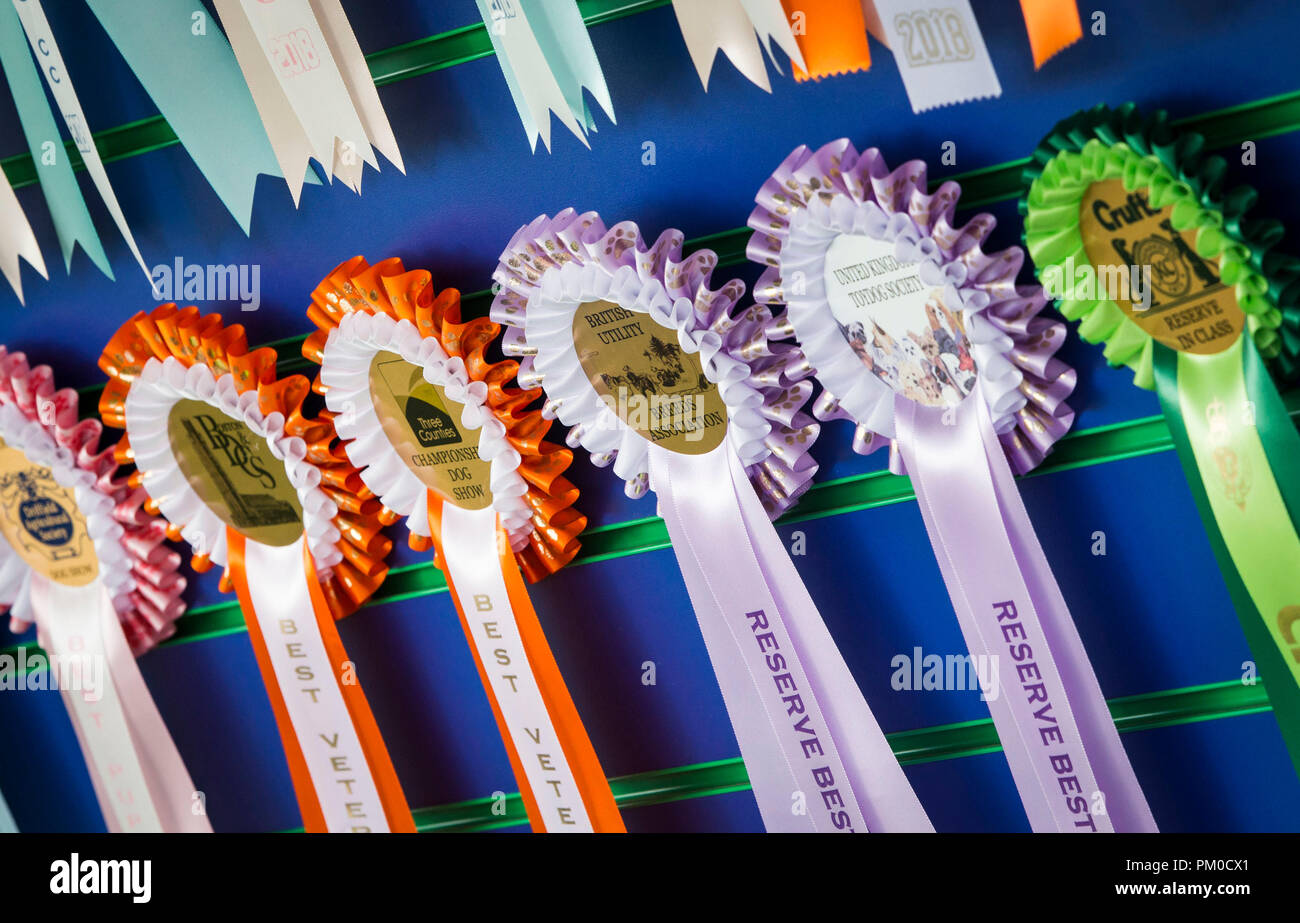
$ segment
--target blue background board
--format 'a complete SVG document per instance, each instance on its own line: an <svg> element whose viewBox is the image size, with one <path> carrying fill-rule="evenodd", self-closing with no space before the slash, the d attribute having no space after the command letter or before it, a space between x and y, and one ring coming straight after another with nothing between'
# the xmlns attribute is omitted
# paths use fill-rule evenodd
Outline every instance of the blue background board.
<svg viewBox="0 0 1300 923"><path fill-rule="evenodd" d="M616 106L617 126L599 114L590 152L556 124L552 152L530 153L495 59L482 59L380 89L409 171L366 171L361 198L338 186L307 186L296 211L282 180L261 177L247 239L179 146L112 163L107 170L148 263L259 264L262 304L256 313L210 302L260 343L303 333L309 292L333 266L357 253L429 268L439 286L486 289L499 250L521 223L571 204L638 221L649 236L670 225L693 237L741 226L760 183L794 147L848 136L860 147L879 146L892 165L917 156L936 162L944 141L956 142L957 172L1024 157L1050 126L1079 107L1130 100L1182 117L1295 90L1292 38L1300 29L1300 6L1197 0L1094 4L1108 14L1106 36L1088 36L1035 73L1016 0L973 0L1003 90L1002 98L913 115L889 53L876 44L870 73L799 85L775 73L769 96L720 59L704 93L668 7L590 29ZM1175 456L1167 452L1021 480L1024 500L1109 698L1237 679L1250 656ZM620 775L736 757L737 748L671 551L659 551L572 567L531 589L540 618L607 773ZM802 531L807 553L793 559L887 733L987 716L977 692L896 691L890 686L894 654L963 652L962 640L914 501L780 527L788 545ZM367 607L340 625L412 806L432 806L516 789L449 596L440 594ZM219 830L279 830L300 825L279 742L246 635L238 633L152 651L140 666ZM1160 826L1168 830L1300 830L1300 789L1270 713L1129 733L1123 739ZM151 307L148 287L83 174L81 181L118 279L110 283L79 252L67 276L38 188L18 191L51 268L49 283L24 266L27 308L0 290L0 341L56 368L59 384L83 387L103 380L94 363L105 340L134 312ZM58 695L30 690L0 694L0 785L22 829L99 830L103 821ZM937 829L959 831L1027 829L1004 758L993 753L906 768ZM92 129L102 130L156 111L83 3L45 0ZM1156 415L1158 402L1072 334L1061 355L1079 370L1076 426L1085 428ZM344 2L361 45L371 52L476 20L472 2ZM760 830L752 795L739 792L626 810L630 830ZM1260 187L1270 214L1296 224L1300 136L1260 139L1255 167L1228 151L1232 178ZM630 501L615 478L579 457L571 473L593 527L651 516L654 500ZM827 424L813 451L825 479L881 469L886 458L854 456L847 424ZM0 92L0 158L24 150L11 102ZM1020 224L1013 202L1001 202L991 247L1018 244ZM191 577L190 602L198 606L224 600L215 573ZM396 527L394 564L418 562ZM1096 530L1107 534L1107 555L1091 554ZM641 685L646 661L656 664L656 685ZM644 143L655 144L655 165L642 164ZM753 282L755 269L724 269ZM0 629L0 648L19 641Z"/></svg>

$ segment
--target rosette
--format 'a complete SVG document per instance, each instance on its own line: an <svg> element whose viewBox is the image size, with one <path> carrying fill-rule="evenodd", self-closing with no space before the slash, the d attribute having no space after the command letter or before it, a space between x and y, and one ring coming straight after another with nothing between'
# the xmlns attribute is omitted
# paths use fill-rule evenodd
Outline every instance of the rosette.
<svg viewBox="0 0 1300 923"><path fill-rule="evenodd" d="M26 356L0 348L0 610L9 609L11 629L17 634L35 624L50 683L58 685L81 746L109 832L211 832L205 814L191 811L195 788L133 658L174 632L174 621L185 610L179 555L164 547L165 524L142 508L146 495L118 475L112 447L100 449L102 426L97 420L79 420L77 393L71 389L56 390L49 366L29 367Z"/></svg>
<svg viewBox="0 0 1300 923"><path fill-rule="evenodd" d="M1300 543L1300 438L1264 363L1269 359L1282 379L1294 378L1300 354L1300 288L1297 261L1272 250L1283 234L1280 223L1249 216L1257 196L1248 186L1223 192L1224 160L1202 156L1203 137L1172 131L1162 110L1146 118L1130 103L1113 110L1103 105L1061 121L1039 146L1025 174L1025 241L1042 281L1087 342L1102 343L1109 363L1132 367L1137 386L1155 389L1196 502L1295 765L1300 770Z"/></svg>
<svg viewBox="0 0 1300 923"><path fill-rule="evenodd" d="M519 382L546 391L543 412L571 427L566 442L585 447L596 465L611 465L632 497L655 490L766 828L773 831L932 830L930 824L768 518L789 507L808 486L817 467L807 453L819 426L801 410L812 392L800 350L778 341L785 328L764 306L739 306L745 287L737 280L710 287L716 256L706 249L682 258L682 233L669 229L648 247L635 224L625 221L608 230L595 213L579 214L570 209L520 228L503 254L494 277L501 287L492 307L492 319L509 326L502 343L505 354L520 357ZM807 813L791 811L791 796L803 792Z"/></svg>
<svg viewBox="0 0 1300 923"><path fill-rule="evenodd" d="M305 829L311 832L414 831L414 825L384 743L335 627L335 620L355 610L384 580L391 543L380 534L379 508L340 449L330 416L308 417L303 405L311 386L304 376L277 378L275 350L264 348L249 352L243 326L223 324L220 316L167 304L128 320L106 345L99 364L110 378L99 403L102 418L126 431L116 456L137 466L131 482L149 494L145 509L160 512L169 521L168 536L189 542L195 570L224 566L221 587L237 593L279 731Z"/></svg>
<svg viewBox="0 0 1300 923"><path fill-rule="evenodd" d="M825 390L814 409L818 416L851 418L858 426L854 447L863 454L890 442L892 470L909 474L970 653L1017 662L1017 687L989 700L990 711L1032 827L1035 831L1139 831L1156 829L1074 625L1011 477L1037 465L1074 417L1065 401L1075 386L1075 373L1053 355L1065 335L1063 325L1039 316L1046 300L1040 288L1015 284L1024 255L1017 247L989 255L981 249L995 221L983 214L958 227L952 219L961 188L950 181L927 195L925 165L917 160L890 171L875 148L859 154L847 140L837 140L814 152L803 146L792 153L758 192L748 254L767 267L755 290L758 302L787 304L789 322Z"/></svg>
<svg viewBox="0 0 1300 923"><path fill-rule="evenodd" d="M434 548L436 565L442 569L498 726L533 829L540 832L622 832L624 827L607 780L545 638L523 582L544 578L574 558L586 519L572 507L579 491L562 475L572 462L572 452L543 439L550 424L539 411L526 409L538 394L514 386L517 362L489 362L484 353L501 329L485 317L461 322L459 291L450 288L435 294L428 271L406 271L398 258L371 266L359 255L333 270L315 291L308 315L319 328L304 342L303 355L321 365L319 384L349 458L366 486L382 504L386 521L405 518L415 549Z"/></svg>

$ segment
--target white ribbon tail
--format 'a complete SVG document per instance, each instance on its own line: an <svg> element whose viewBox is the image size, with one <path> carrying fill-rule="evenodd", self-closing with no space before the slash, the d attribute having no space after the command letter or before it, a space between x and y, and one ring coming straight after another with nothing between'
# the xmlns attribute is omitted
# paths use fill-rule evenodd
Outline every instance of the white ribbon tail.
<svg viewBox="0 0 1300 923"><path fill-rule="evenodd" d="M247 539L244 560L249 596L293 730L302 753L328 832L388 832L390 828L375 782L317 625L304 567L303 537L289 546L272 547Z"/></svg>

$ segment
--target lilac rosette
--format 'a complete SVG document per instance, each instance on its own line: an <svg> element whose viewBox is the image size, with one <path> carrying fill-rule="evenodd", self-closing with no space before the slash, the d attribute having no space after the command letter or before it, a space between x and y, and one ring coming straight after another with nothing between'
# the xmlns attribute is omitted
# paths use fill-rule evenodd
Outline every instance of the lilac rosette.
<svg viewBox="0 0 1300 923"><path fill-rule="evenodd" d="M985 254L983 246L996 223L993 216L982 212L959 227L953 219L961 187L950 180L928 195L926 164L914 160L890 171L877 148L859 154L845 138L813 150L800 146L761 187L747 225L754 230L746 253L766 267L754 290L755 301L769 305L787 305L788 317L824 388L812 408L818 420L846 419L856 422L853 450L865 455L894 442L893 390L876 376L862 375L862 363L829 315L825 281L826 251L840 235L861 235L892 243L897 261L918 264L922 283L943 290L945 304L960 311L982 395L1012 470L1021 475L1036 467L1071 426L1075 415L1067 402L1076 385L1076 371L1055 356L1067 333L1062 322L1040 315L1047 302L1041 286L1016 284L1026 257L1019 246ZM891 451L891 469L902 472L897 452ZM802 284L791 285L782 279L797 273Z"/></svg>
<svg viewBox="0 0 1300 923"><path fill-rule="evenodd" d="M931 826L770 521L807 490L816 467L808 453L819 425L803 411L812 391L806 358L788 339L789 327L766 306L739 304L745 288L738 280L712 287L716 255L705 249L683 258L683 234L667 230L649 247L631 221L607 227L596 214L567 210L554 217L543 216L516 232L493 275L500 288L492 307L492 319L507 327L502 350L520 360L519 382L546 391L544 414L569 426L568 445L586 447L596 465L611 466L632 498L654 490L732 723L761 816L770 832L931 831ZM635 426L623 383L615 402L610 378L633 384L635 398L645 401L675 386L698 404L693 428ZM805 793L807 812L791 811L791 793Z"/></svg>
<svg viewBox="0 0 1300 923"><path fill-rule="evenodd" d="M635 223L628 221L607 229L597 214L567 209L553 217L541 216L514 234L493 277L500 287L492 306L491 319L507 327L502 352L520 360L519 380L523 388L545 387L549 398L542 413L571 427L565 440L570 448L585 447L596 466L612 466L631 498L640 498L649 487L649 440L618 421L616 415L583 380L572 355L548 361L546 339L556 342L556 354L562 354L568 329L558 325L530 339L523 322L528 299L535 297L553 303L607 300L633 311L646 313L655 323L675 331L682 352L699 355L705 376L716 385L727 408L728 436L767 512L774 518L789 509L810 486L818 466L808 452L819 433L819 425L803 410L812 394L811 369L799 348L785 341L789 330L765 305L738 306L746 287L735 279L714 290L709 283L718 258L707 249L682 257L683 233L669 228L648 247ZM558 365L563 374L546 377Z"/></svg>
<svg viewBox="0 0 1300 923"><path fill-rule="evenodd" d="M755 294L760 303L788 306L786 317L824 390L813 408L818 419L849 419L857 426L853 448L864 454L890 443L890 470L908 474L967 646L974 657L1016 664L1006 689L983 691L1032 830L1061 832L1142 832L1156 829L1078 633L1025 509L1012 475L1032 470L1068 430L1074 416L1066 401L1075 387L1075 372L1054 356L1065 336L1064 324L1041 316L1046 301L1040 286L1016 284L1025 256L1018 246L987 254L983 248L996 222L984 213L959 226L954 218L961 188L948 181L929 194L925 164L915 160L891 171L875 148L861 154L843 138L816 150L797 148L760 188L750 220L749 258L766 265Z"/></svg>

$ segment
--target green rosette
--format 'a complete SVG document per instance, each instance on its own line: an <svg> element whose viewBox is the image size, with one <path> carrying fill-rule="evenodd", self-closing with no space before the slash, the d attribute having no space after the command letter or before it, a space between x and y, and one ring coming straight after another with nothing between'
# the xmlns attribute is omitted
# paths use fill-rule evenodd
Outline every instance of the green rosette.
<svg viewBox="0 0 1300 923"><path fill-rule="evenodd" d="M1173 131L1163 111L1144 118L1131 103L1114 109L1102 105L1060 122L1038 147L1024 173L1024 239L1043 287L1058 295L1058 308L1088 343L1102 343L1109 364L1130 367L1137 385L1157 392L1181 462L1295 766L1300 773L1300 438L1274 382L1300 378L1300 262L1275 248L1283 233L1280 222L1249 217L1258 195L1247 186L1223 192L1226 162L1205 154L1201 135ZM1132 285L1132 278L1146 279L1143 299Z"/></svg>

